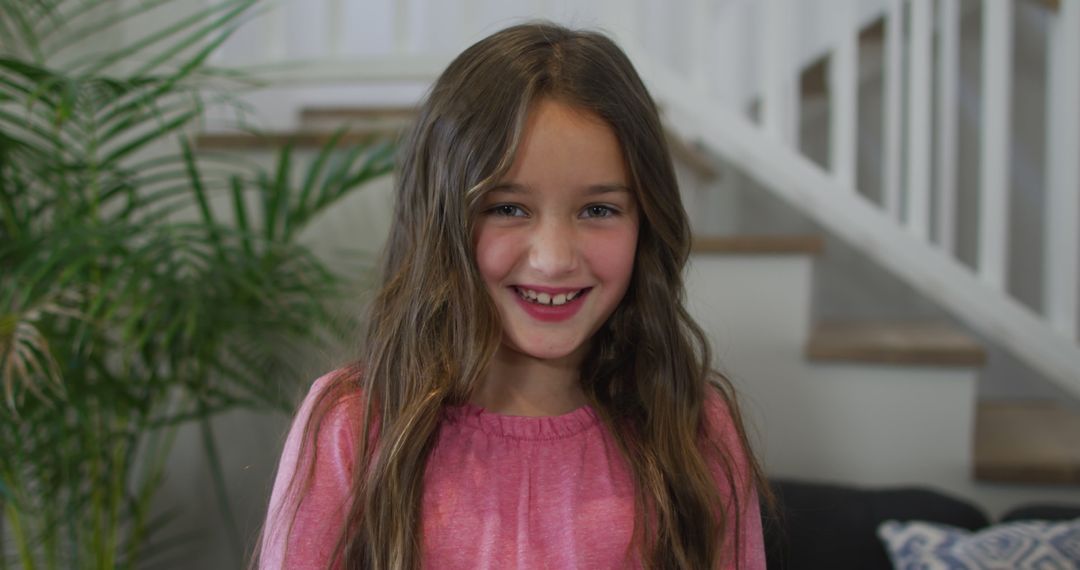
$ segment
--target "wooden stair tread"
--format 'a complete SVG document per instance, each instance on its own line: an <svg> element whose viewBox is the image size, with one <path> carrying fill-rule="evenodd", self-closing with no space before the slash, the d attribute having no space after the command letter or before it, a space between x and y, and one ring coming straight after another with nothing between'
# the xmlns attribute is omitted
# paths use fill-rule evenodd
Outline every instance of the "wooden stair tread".
<svg viewBox="0 0 1080 570"><path fill-rule="evenodd" d="M376 123L398 122L405 125L416 118L417 107L371 106L340 106L336 107L308 107L301 110L301 124L324 124L330 121ZM684 140L669 129L665 131L672 154L686 164L707 182L715 180L720 174L715 162L706 152L689 142Z"/></svg>
<svg viewBox="0 0 1080 570"><path fill-rule="evenodd" d="M692 252L700 254L787 255L818 255L824 250L824 239L816 235L731 235L729 236L694 236L692 246Z"/></svg>
<svg viewBox="0 0 1080 570"><path fill-rule="evenodd" d="M203 149L228 150L249 150L278 148L290 143L299 148L318 148L326 145L335 132L332 128L257 133L237 132L212 132L200 133L196 139L196 147ZM393 138L399 136L408 123L383 116L377 116L386 120L372 120L351 124L349 129L339 140L338 146L348 146L369 141L373 138ZM668 132L671 152L707 181L716 179L720 174L705 153L679 139L673 133ZM358 107L356 119L363 119L362 115L366 110ZM348 124L349 118L343 114L339 119L344 124ZM331 120L331 116L319 116L318 121ZM345 113L348 109L335 110L325 110Z"/></svg>
<svg viewBox="0 0 1080 570"><path fill-rule="evenodd" d="M333 131L284 131L260 133L261 134L243 132L201 133L196 137L196 146L201 149L245 150L278 148L290 143L297 148L317 148L325 146L333 136ZM369 142L375 139L391 139L398 136L402 129L386 126L367 128L354 128L343 134L338 141L337 146L349 146Z"/></svg>
<svg viewBox="0 0 1080 570"><path fill-rule="evenodd" d="M301 122L332 120L348 121L395 120L410 121L416 118L418 108L411 106L342 106L338 107L306 107L301 110Z"/></svg>
<svg viewBox="0 0 1080 570"><path fill-rule="evenodd" d="M808 359L816 361L838 361L920 366L981 366L986 358L984 351L977 341L958 328L947 323L930 321L868 322L826 322L815 325L805 352Z"/></svg>
<svg viewBox="0 0 1080 570"><path fill-rule="evenodd" d="M349 132L341 139L340 146L346 146L365 141L372 137L398 136L415 118L418 110L414 107L373 106L344 106L340 107L309 107L301 110L301 129L287 132L269 132L260 134L237 132L211 132L199 134L195 144L203 149L242 150L265 149L281 147L290 142L296 147L307 148L325 146L337 125L349 125ZM680 138L669 129L666 133L672 154L684 162L707 182L714 180L719 176L719 171L707 153Z"/></svg>
<svg viewBox="0 0 1080 570"><path fill-rule="evenodd" d="M682 137L672 129L664 129L670 151L673 157L681 161L694 171L705 183L712 182L720 176L720 172L714 160L706 151Z"/></svg>
<svg viewBox="0 0 1080 570"><path fill-rule="evenodd" d="M975 439L975 479L992 482L1080 485L1080 415L1047 401L1023 401L1019 402L984 402L979 404L976 416Z"/></svg>

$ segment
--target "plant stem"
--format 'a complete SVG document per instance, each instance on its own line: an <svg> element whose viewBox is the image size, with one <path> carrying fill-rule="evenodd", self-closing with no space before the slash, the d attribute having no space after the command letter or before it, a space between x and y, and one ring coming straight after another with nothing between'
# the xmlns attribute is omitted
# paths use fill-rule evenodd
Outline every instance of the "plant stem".
<svg viewBox="0 0 1080 570"><path fill-rule="evenodd" d="M91 544L98 568L109 568L106 554L105 523L106 516L104 490L101 482L105 471L100 454L95 454L92 462L91 475L92 487L91 514L93 521L93 536ZM95 419L93 429L98 433L94 435L99 435L105 430L101 423L100 414L95 413ZM98 440L92 449L101 449L102 442Z"/></svg>
<svg viewBox="0 0 1080 570"><path fill-rule="evenodd" d="M204 448L209 461L220 511L223 517L230 540L230 551L233 557L234 567L240 567L242 542L235 517L232 511L219 454L210 422L210 418L206 413L205 403L200 400L197 404L201 415L199 422L201 429Z"/></svg>
<svg viewBox="0 0 1080 570"><path fill-rule="evenodd" d="M20 562L24 570L33 570L36 566L32 554L28 538L22 526L20 515L17 508L10 502L4 504L5 515L6 519L11 523L12 530L12 534L18 549Z"/></svg>

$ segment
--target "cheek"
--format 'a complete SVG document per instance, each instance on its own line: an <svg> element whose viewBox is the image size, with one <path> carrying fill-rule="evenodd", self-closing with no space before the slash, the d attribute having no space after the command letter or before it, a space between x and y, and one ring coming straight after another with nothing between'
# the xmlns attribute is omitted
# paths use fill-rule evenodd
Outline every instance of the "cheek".
<svg viewBox="0 0 1080 570"><path fill-rule="evenodd" d="M636 254L637 238L637 227L632 227L596 239L590 240L589 247L590 266L597 277L609 282L609 285L620 287L620 295L628 285L633 271Z"/></svg>
<svg viewBox="0 0 1080 570"><path fill-rule="evenodd" d="M496 228L480 226L476 231L474 248L477 266L484 280L489 283L499 281L512 269L516 256L514 244L516 240L510 239Z"/></svg>

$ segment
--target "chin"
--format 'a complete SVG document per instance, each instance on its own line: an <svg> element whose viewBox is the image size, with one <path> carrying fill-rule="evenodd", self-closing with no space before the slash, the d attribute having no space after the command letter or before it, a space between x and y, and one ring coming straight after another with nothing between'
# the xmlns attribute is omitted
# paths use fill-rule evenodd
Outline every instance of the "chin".
<svg viewBox="0 0 1080 570"><path fill-rule="evenodd" d="M561 345L552 345L540 343L530 343L526 342L520 343L507 339L504 343L504 347L516 353L536 360L553 361L584 357L584 343L577 343Z"/></svg>

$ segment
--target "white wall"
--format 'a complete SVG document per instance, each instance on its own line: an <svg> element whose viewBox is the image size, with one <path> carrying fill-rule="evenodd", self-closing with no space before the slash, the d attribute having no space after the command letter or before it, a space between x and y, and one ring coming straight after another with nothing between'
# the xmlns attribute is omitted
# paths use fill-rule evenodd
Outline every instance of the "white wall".
<svg viewBox="0 0 1080 570"><path fill-rule="evenodd" d="M842 244L831 241L816 278L815 312L828 316L941 316L943 312ZM223 527L214 506L205 459L200 455L198 434L186 428L179 439L159 506L180 508L179 528L197 531L203 542L177 560L174 567L234 568ZM235 413L216 421L225 454L226 471L245 539L250 539L261 520L268 485L287 419ZM680 166L689 199L694 204L695 226L709 230L800 231L815 229L813 225L741 180L736 170L726 170L724 180L704 188ZM395 83L373 88L340 85L325 87L295 87L255 95L263 127L283 128L295 125L295 111L303 104L387 103L419 98L424 85ZM417 21L417 31L406 44L412 49L434 45L455 51L481 32L456 33L453 23L482 16L486 23L477 29L488 31L516 19L526 2L477 1L472 15L452 8L449 3L427 0L410 3L409 19ZM388 187L383 186L336 211L313 231L310 242L329 249L340 245L377 244L386 231ZM388 2L351 3L343 16L342 45L348 51L376 54L386 50L394 8ZM672 64L690 73L686 60L678 57L677 41L685 41L685 1L666 4L647 2L641 10L657 27L643 33L643 42L668 46ZM992 367L980 386L983 396L1061 396L1046 384L1015 382L1017 365L999 352L991 351ZM757 66L751 54L728 48L730 71L718 75L711 89L726 100L744 103L756 82ZM317 53L312 42L326 33L299 33L299 24L316 22L325 2L288 3L287 41L303 55ZM723 15L737 13L743 22L752 19L753 0L728 0L715 3L717 25L731 34L746 33L751 28ZM546 3L561 20L577 25L594 25L593 4L580 4L564 0L551 0ZM965 199L972 201L975 175L971 146L977 135L977 126L969 120L963 137L968 150L961 150L961 177ZM253 29L242 31L228 53L241 59L260 52L261 35ZM1029 151L1030 164L1041 164L1040 134L1026 131L1036 122L1024 117L1016 135ZM1033 268L1019 266L1010 281L1023 298L1038 289L1027 278ZM1023 116L1043 103L1041 92L1017 92L1017 104ZM1039 228L1035 219L1018 222L1014 242L1031 240ZM338 356L322 355L312 366L311 377L343 360ZM1016 42L1021 56L1039 42L1037 37L1021 35ZM1017 184L1025 184L1030 171L1021 165L1012 168ZM961 246L965 256L973 256L970 233L961 233ZM810 118L804 132L814 146L816 122L825 118ZM860 166L861 173L872 172L876 165L864 161ZM1038 65L1024 65L1022 73L1039 73ZM799 464L787 464L784 471L799 474ZM798 36L803 47L815 44L802 34ZM1038 83L1027 75L1020 75L1020 81ZM863 86L865 94L874 91L873 83ZM718 38L716 50L724 51L723 40ZM970 232L970 218L961 231Z"/></svg>

